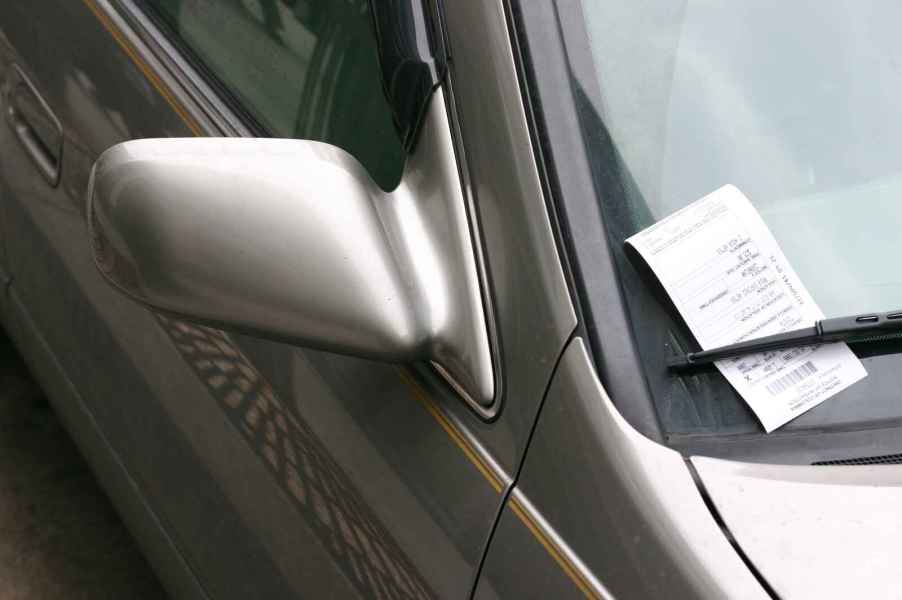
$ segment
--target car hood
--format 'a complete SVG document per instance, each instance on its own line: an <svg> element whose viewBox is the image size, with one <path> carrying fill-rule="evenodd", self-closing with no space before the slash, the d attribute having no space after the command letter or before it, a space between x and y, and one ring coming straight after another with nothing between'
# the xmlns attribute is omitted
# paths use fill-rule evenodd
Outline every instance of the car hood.
<svg viewBox="0 0 902 600"><path fill-rule="evenodd" d="M692 462L711 501L737 545L780 598L902 598L902 573L897 554L902 534L902 465L842 466L798 466L754 464L693 456Z"/></svg>

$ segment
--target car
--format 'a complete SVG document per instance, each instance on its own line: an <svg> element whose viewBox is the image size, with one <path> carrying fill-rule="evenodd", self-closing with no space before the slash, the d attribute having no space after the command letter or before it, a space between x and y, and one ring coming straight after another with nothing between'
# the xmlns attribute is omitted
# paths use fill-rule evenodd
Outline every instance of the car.
<svg viewBox="0 0 902 600"><path fill-rule="evenodd" d="M655 276L630 251L626 239L726 183L748 195L826 315L902 307L902 283L890 261L899 252L900 49L896 30L900 9L889 4L829 2L815 10L792 3L469 0L10 0L0 3L0 228L0 318L169 593L178 598L899 598L902 582L893 553L902 515L898 340L852 346L869 375L769 434L716 367L674 373L667 360L697 344Z"/></svg>

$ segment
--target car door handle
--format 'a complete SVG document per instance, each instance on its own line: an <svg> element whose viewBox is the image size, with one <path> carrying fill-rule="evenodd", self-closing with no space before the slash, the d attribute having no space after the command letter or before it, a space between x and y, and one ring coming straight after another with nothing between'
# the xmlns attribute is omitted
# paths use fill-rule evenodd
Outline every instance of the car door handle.
<svg viewBox="0 0 902 600"><path fill-rule="evenodd" d="M56 186L60 178L63 138L62 129L59 121L35 87L18 65L12 65L7 88L5 113L7 122L18 140L41 174L51 186Z"/></svg>

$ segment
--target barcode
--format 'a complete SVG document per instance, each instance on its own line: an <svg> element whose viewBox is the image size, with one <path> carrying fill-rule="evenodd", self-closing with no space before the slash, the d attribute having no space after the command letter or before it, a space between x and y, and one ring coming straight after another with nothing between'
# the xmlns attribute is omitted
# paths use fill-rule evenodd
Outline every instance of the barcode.
<svg viewBox="0 0 902 600"><path fill-rule="evenodd" d="M766 388L771 395L775 396L784 391L791 386L798 383L810 375L817 372L817 368L809 361L785 375L768 384Z"/></svg>

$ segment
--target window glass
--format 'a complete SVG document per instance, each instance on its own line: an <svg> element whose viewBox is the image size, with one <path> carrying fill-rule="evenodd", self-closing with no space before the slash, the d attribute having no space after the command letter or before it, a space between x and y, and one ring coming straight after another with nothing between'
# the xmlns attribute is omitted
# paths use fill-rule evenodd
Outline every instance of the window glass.
<svg viewBox="0 0 902 600"><path fill-rule="evenodd" d="M157 0L151 3L156 11L219 79L274 136L317 140L337 145L356 157L383 188L392 189L399 181L405 154L393 125L389 106L383 92L368 0Z"/></svg>
<svg viewBox="0 0 902 600"><path fill-rule="evenodd" d="M895 259L902 251L902 166L902 121L897 104L902 91L902 40L898 33L902 4L885 0L828 0L816 4L770 0L732 2L725 0L584 0L582 4L594 67L600 87L581 97L586 139L591 142L601 204L618 264L643 364L664 428L671 434L747 433L761 430L752 415L714 369L678 378L664 367L675 348L697 347L663 293L624 254L624 239L725 184L735 184L755 205L809 291L828 317L859 313L893 311L902 305L902 276ZM878 423L898 423L902 415L899 339L855 346L868 371L868 377L783 427L781 431L876 428Z"/></svg>

